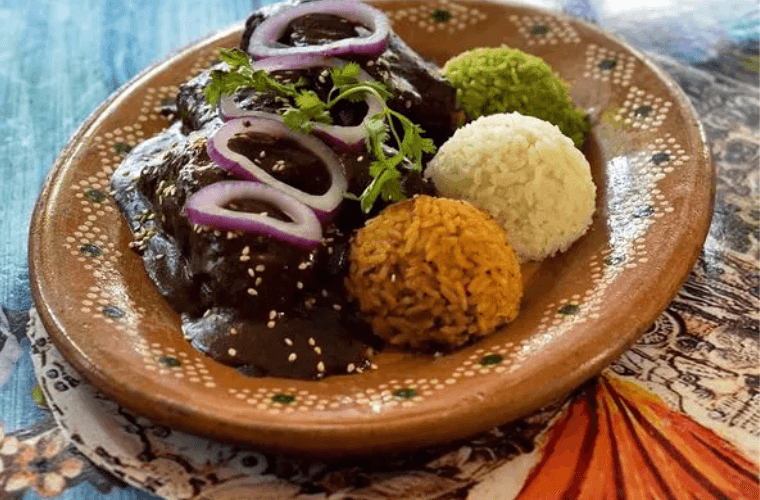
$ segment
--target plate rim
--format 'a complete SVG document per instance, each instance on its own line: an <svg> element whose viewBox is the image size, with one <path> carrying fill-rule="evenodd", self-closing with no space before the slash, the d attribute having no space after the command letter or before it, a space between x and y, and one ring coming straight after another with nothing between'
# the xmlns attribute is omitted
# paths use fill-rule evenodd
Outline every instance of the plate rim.
<svg viewBox="0 0 760 500"><path fill-rule="evenodd" d="M96 129L99 121L107 111L142 81L170 66L175 60L195 51L202 45L207 45L239 32L245 21L239 22L195 40L146 67L122 85L96 108L71 136L52 165L35 204L29 231L28 256L31 292L42 322L56 345L77 370L98 389L128 407L157 420L166 421L186 431L199 432L222 440L239 442L230 431L240 432L239 422L204 416L202 425L198 425L198 414L172 402L146 398L144 393L119 386L78 347L65 341L65 329L47 299L38 270L42 253L42 233L49 195L58 183L90 132ZM666 86L690 120L685 126L693 127L702 146L700 162L705 162L710 181L708 214L694 238L698 243L690 246L691 253L683 259L678 279L670 281L665 304L647 309L652 311L645 321L638 317L628 329L632 332L607 349L604 356L586 363L541 398L538 407L571 390L594 376L630 346L668 306L689 275L698 258L709 231L715 200L716 175L704 129L693 106L684 92L670 76L657 66L644 54L617 37L584 20L524 4L483 0L462 3L497 5L501 7L527 9L582 25L599 36L617 43L647 67ZM373 421L353 422L350 428L365 435L383 436L384 442L360 446L344 442L332 448L329 453L339 455L362 455L375 451L390 451L409 450L474 433L523 415L508 412L493 403L486 409L490 416L477 423L471 422L455 435L436 426L423 436L418 433L425 416L409 414L399 426L378 432ZM328 422L317 422L305 428L293 429L255 428L256 444L266 449L324 456L324 442L333 441L333 430L347 426ZM295 433L304 437L304 447L281 446L283 435ZM247 433L242 433L244 442L251 442L250 424ZM378 4L393 4L395 0L374 0ZM148 408L141 406L146 402L152 405Z"/></svg>

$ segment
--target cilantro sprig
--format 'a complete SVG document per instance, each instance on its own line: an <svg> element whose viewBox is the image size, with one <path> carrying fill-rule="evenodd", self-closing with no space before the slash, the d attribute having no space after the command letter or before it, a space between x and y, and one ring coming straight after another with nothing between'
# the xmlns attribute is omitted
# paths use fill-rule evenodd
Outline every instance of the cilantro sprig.
<svg viewBox="0 0 760 500"><path fill-rule="evenodd" d="M371 95L382 104L382 110L365 120L366 148L375 158L368 169L372 180L358 198L362 210L367 214L379 198L392 202L404 199L401 184L402 174L400 169L404 168L418 173L422 171L422 153L435 153L435 147L431 139L423 137L424 131L404 115L389 108L386 102L393 94L383 83L376 81L359 81L361 69L355 62L333 67L329 70L333 86L325 102L313 90L305 89L302 78L294 83L284 84L274 79L263 70L253 70L249 56L238 49L219 49L219 58L229 66L229 71L217 70L212 72L210 82L205 91L207 101L214 106L222 96L231 95L241 90L251 88L258 92L273 92L279 96L290 98L294 104L287 106L282 116L285 124L293 130L310 134L315 123L331 124L330 109L341 101L361 102ZM386 145L396 150L395 154L387 153Z"/></svg>

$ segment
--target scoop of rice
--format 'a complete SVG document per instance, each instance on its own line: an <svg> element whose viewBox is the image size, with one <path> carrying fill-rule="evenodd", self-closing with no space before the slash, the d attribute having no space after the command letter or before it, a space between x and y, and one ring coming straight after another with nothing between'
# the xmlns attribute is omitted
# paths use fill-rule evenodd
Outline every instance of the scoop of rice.
<svg viewBox="0 0 760 500"><path fill-rule="evenodd" d="M590 167L584 156L557 127L545 121L516 113L485 116L459 129L440 149L428 166L425 175L432 180L436 188L443 196L465 200L489 212L504 228L520 260L539 260L564 251L589 229L595 209L596 189L591 176Z"/></svg>
<svg viewBox="0 0 760 500"><path fill-rule="evenodd" d="M420 348L460 346L470 339L488 335L517 316L522 293L522 282L519 264L502 228L486 213L465 202L419 195L412 199L393 204L359 230L352 241L347 288L371 323L374 333L393 344Z"/></svg>
<svg viewBox="0 0 760 500"><path fill-rule="evenodd" d="M489 114L516 112L545 120L559 127L564 134L571 138L577 147L582 147L589 128L587 116L584 110L575 107L570 97L568 84L558 76L544 60L511 47L479 47L461 53L447 61L443 68L443 72L447 79L457 90L457 101L471 120Z"/></svg>

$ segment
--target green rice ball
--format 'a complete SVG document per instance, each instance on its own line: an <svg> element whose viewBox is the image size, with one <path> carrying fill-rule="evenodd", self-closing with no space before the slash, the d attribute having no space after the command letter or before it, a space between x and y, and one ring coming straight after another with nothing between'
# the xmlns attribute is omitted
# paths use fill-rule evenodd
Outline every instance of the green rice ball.
<svg viewBox="0 0 760 500"><path fill-rule="evenodd" d="M587 115L584 111L575 107L569 97L567 83L557 76L543 59L506 46L476 48L462 53L449 60L444 66L443 73L449 81L457 90L457 101L471 120L490 114L515 112L547 121L559 127L562 133L572 139L575 146L579 148L583 145L589 126Z"/></svg>

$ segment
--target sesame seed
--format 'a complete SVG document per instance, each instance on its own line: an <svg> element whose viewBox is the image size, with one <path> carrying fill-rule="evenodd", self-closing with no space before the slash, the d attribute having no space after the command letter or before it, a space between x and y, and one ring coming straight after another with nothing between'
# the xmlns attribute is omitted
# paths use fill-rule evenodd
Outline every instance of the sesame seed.
<svg viewBox="0 0 760 500"><path fill-rule="evenodd" d="M320 347L319 346L315 346L313 350L317 355L321 355L322 353L322 351Z"/></svg>
<svg viewBox="0 0 760 500"><path fill-rule="evenodd" d="M378 365L374 363L373 362L370 366L371 370L372 368L373 370L378 369Z"/></svg>
<svg viewBox="0 0 760 500"><path fill-rule="evenodd" d="M236 335L238 332L239 331L235 328L233 326L230 330L230 332L232 335Z"/></svg>
<svg viewBox="0 0 760 500"><path fill-rule="evenodd" d="M302 289L303 287L303 283L300 281L299 280L296 284L296 286L298 289Z"/></svg>
<svg viewBox="0 0 760 500"><path fill-rule="evenodd" d="M211 309L207 309L204 313L203 316L204 318L209 316L212 312Z"/></svg>
<svg viewBox="0 0 760 500"><path fill-rule="evenodd" d="M327 250L328 255L332 255L334 252L334 247L328 247Z"/></svg>
<svg viewBox="0 0 760 500"><path fill-rule="evenodd" d="M320 372L324 372L325 370L325 366L323 362L321 360L317 365L317 370Z"/></svg>
<svg viewBox="0 0 760 500"><path fill-rule="evenodd" d="M332 306L334 310L339 311L343 308L342 307L341 305L336 303L337 304L333 304L333 306Z"/></svg>
<svg viewBox="0 0 760 500"><path fill-rule="evenodd" d="M328 293L326 289L323 289L321 292L321 294L323 297L327 297L328 295Z"/></svg>
<svg viewBox="0 0 760 500"><path fill-rule="evenodd" d="M248 288L247 291L248 294L252 296L254 296L258 295L258 292L253 288Z"/></svg>
<svg viewBox="0 0 760 500"><path fill-rule="evenodd" d="M316 342L314 338L310 337L308 340L308 344L311 346L315 346L316 344Z"/></svg>
<svg viewBox="0 0 760 500"><path fill-rule="evenodd" d="M274 321L270 321L267 323L267 327L270 329L272 329L276 326L276 322Z"/></svg>
<svg viewBox="0 0 760 500"><path fill-rule="evenodd" d="M405 102L405 106L408 110L412 105L412 104L411 100L406 100Z"/></svg>
<svg viewBox="0 0 760 500"><path fill-rule="evenodd" d="M161 260L166 256L163 254L159 254L156 256L156 260Z"/></svg>
<svg viewBox="0 0 760 500"><path fill-rule="evenodd" d="M236 349L232 348L229 348L228 350L228 354L233 357L236 356L237 352Z"/></svg>
<svg viewBox="0 0 760 500"><path fill-rule="evenodd" d="M290 353L290 354L288 357L288 361L292 363L293 362L295 362L297 358L297 354L295 353Z"/></svg>
<svg viewBox="0 0 760 500"><path fill-rule="evenodd" d="M355 366L353 363L349 363L346 368L348 373L350 373L354 371L355 370Z"/></svg>
<svg viewBox="0 0 760 500"><path fill-rule="evenodd" d="M250 255L241 255L239 258L240 261L245 262L250 260L251 259Z"/></svg>
<svg viewBox="0 0 760 500"><path fill-rule="evenodd" d="M258 156L262 158L266 156L266 151L264 150L262 150Z"/></svg>
<svg viewBox="0 0 760 500"><path fill-rule="evenodd" d="M245 246L242 250L242 254L244 255L248 255L250 252L250 248L249 246Z"/></svg>
<svg viewBox="0 0 760 500"><path fill-rule="evenodd" d="M308 263L307 262L303 262L299 264L298 268L299 270L303 270L307 269L308 265Z"/></svg>
<svg viewBox="0 0 760 500"><path fill-rule="evenodd" d="M213 234L215 235L213 236L220 237L221 235L221 231L217 230L214 230Z"/></svg>
<svg viewBox="0 0 760 500"><path fill-rule="evenodd" d="M263 280L261 277L257 277L255 281L255 285L257 286L261 284Z"/></svg>
<svg viewBox="0 0 760 500"><path fill-rule="evenodd" d="M285 338L284 341L286 345L291 346L293 345L293 341L289 338Z"/></svg>
<svg viewBox="0 0 760 500"><path fill-rule="evenodd" d="M254 277L255 275L255 273L253 269L249 267L247 271L249 276Z"/></svg>
<svg viewBox="0 0 760 500"><path fill-rule="evenodd" d="M363 161L364 157L365 156L361 155L357 157L357 162L359 162Z"/></svg>
<svg viewBox="0 0 760 500"><path fill-rule="evenodd" d="M271 310L269 313L269 319L271 320L275 319L277 315L277 311L275 310Z"/></svg>
<svg viewBox="0 0 760 500"><path fill-rule="evenodd" d="M260 264L255 267L255 271L260 272L264 271L266 269L265 265L261 264Z"/></svg>

